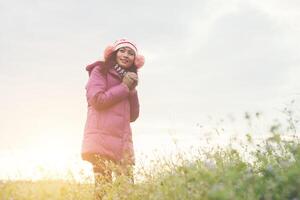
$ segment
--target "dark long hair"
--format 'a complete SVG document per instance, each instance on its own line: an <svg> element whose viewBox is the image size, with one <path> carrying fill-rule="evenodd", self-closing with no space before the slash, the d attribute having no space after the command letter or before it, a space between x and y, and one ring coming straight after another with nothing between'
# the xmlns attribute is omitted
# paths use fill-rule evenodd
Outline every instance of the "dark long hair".
<svg viewBox="0 0 300 200"><path fill-rule="evenodd" d="M118 50L116 51L114 51L104 62L105 70L108 71L109 69L110 68L116 65L116 55ZM137 73L137 68L134 64L128 69L126 70L132 72Z"/></svg>

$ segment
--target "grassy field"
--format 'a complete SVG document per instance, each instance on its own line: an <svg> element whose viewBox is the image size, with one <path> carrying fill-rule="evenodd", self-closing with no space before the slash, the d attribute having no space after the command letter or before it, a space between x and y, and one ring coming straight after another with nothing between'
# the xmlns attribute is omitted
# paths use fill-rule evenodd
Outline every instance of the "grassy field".
<svg viewBox="0 0 300 200"><path fill-rule="evenodd" d="M251 162L245 161L238 151L231 147L210 149L210 150L199 152L199 157L192 160L185 160L183 155L177 155L176 160L172 159L158 160L155 171L143 171L145 180L139 183L133 185L128 183L123 177L116 179L114 183L107 188L107 194L106 199L167 199L172 200L176 199L181 200L232 199L250 199L279 200L286 199L295 200L300 199L300 145L299 140L296 136L291 140L283 140L279 134L274 133L272 136L259 144L252 143L252 138L248 134L248 144L243 147L245 153L247 150L251 158ZM21 199L27 200L46 199L55 199L59 200L76 199L93 199L93 194L94 190L92 181L89 183L80 183L75 181L51 180L43 180L39 181L9 181L1 182L0 187L0 199L14 200ZM251 145L256 145L255 150L250 151L248 150Z"/></svg>
<svg viewBox="0 0 300 200"><path fill-rule="evenodd" d="M236 147L237 142L234 142L225 147L216 147L209 149L199 149L198 154L191 159L187 159L187 152L180 152L175 156L171 158L159 159L154 161L153 169L149 170L140 169L137 173L145 179L135 184L131 184L123 177L118 177L113 184L107 186L105 199L148 200L152 199L155 200L163 199L170 200L300 200L300 141L297 135L294 127L292 127L295 133L288 138L280 132L279 124L270 127L269 137L258 142L254 140L250 134L246 135L245 141ZM93 199L94 188L93 179L88 178L83 182L77 182L74 180L57 180L23 181L4 181L0 182L0 200L71 200L89 200Z"/></svg>

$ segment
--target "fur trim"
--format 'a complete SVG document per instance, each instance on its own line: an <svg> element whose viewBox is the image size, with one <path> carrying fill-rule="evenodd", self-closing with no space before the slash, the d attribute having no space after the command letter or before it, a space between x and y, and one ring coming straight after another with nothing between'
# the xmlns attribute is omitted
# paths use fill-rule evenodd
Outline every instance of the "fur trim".
<svg viewBox="0 0 300 200"><path fill-rule="evenodd" d="M140 55L137 55L135 59L134 63L137 68L138 69L139 69L144 65L145 61L145 60L144 56Z"/></svg>
<svg viewBox="0 0 300 200"><path fill-rule="evenodd" d="M114 46L110 45L106 47L104 51L104 60L106 60L111 54L112 53L114 52Z"/></svg>

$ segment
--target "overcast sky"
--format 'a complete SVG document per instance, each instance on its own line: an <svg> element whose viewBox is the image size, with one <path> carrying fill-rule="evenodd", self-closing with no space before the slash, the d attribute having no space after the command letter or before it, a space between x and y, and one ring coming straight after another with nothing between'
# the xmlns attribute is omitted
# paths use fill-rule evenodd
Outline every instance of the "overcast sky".
<svg viewBox="0 0 300 200"><path fill-rule="evenodd" d="M29 0L25 1L9 0L0 0L0 77L2 94L0 100L0 150L26 146L46 142L50 137L54 140L65 139L80 147L86 115L85 85L88 79L85 66L101 58L105 46L124 36L136 42L140 52L147 59L144 67L139 71L140 83L137 89L140 97L141 111L140 117L134 124L134 134L148 133L153 134L162 129L182 124L187 130L197 123L204 124L208 115L219 116L231 113L239 115L245 111L271 113L275 113L292 99L299 99L300 85L300 59L299 55L300 37L300 2L296 0L283 1L275 0L229 0L161 1L157 0L113 1L92 0L88 1L58 0L47 1Z"/></svg>

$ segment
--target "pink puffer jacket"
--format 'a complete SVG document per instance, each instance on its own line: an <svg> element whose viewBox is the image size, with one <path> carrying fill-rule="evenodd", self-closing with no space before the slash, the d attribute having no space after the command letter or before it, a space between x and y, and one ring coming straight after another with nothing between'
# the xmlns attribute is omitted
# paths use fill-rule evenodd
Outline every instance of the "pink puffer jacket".
<svg viewBox="0 0 300 200"><path fill-rule="evenodd" d="M136 120L139 115L139 102L136 89L130 91L127 86L123 83L120 75L111 67L106 73L102 61L98 61L86 67L86 69L89 73L89 79L86 88L86 94L88 106L87 118L84 130L84 134L81 151L82 155L86 153L95 153L109 158L115 161L125 160L131 164L135 164L134 149L133 150L132 133L130 123Z"/></svg>

